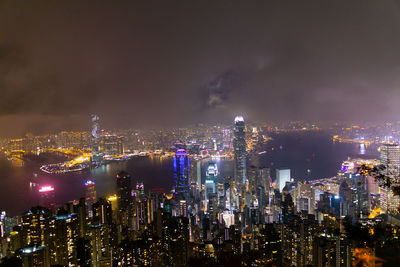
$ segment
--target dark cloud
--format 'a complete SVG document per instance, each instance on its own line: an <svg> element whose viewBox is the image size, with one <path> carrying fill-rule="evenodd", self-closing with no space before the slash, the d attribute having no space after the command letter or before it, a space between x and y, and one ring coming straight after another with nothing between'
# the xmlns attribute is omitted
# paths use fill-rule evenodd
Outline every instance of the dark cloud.
<svg viewBox="0 0 400 267"><path fill-rule="evenodd" d="M254 120L302 119L315 120L376 120L397 119L399 114L400 40L400 15L397 1L290 1L84 1L0 1L0 122L11 126L0 134L12 134L12 128L16 128L15 134L28 131L45 131L62 128L82 128L89 114L95 112L102 116L105 127L125 127L145 125L179 125L194 122L229 122L239 112ZM49 120L49 127L43 128L45 118ZM52 121L57 121L57 125L52 128Z"/></svg>

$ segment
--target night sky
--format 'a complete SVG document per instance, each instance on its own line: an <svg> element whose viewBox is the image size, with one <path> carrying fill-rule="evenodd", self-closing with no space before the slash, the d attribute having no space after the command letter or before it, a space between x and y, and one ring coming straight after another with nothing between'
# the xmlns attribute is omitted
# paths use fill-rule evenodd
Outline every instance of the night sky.
<svg viewBox="0 0 400 267"><path fill-rule="evenodd" d="M0 1L0 136L16 136L30 132L37 134L67 129L86 130L89 123L89 113L99 113L104 127L174 126L200 122L231 122L233 117L239 113L252 120L272 121L297 119L323 121L332 120L379 121L400 119L400 1L244 1L40 1Z"/></svg>

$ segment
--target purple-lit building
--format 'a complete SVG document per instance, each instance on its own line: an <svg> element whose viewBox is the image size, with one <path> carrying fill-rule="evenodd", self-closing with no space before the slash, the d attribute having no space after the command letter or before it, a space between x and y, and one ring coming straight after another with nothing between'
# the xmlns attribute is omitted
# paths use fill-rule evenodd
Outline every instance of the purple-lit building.
<svg viewBox="0 0 400 267"><path fill-rule="evenodd" d="M39 205L46 208L50 209L54 209L56 205L55 200L55 190L53 186L47 185L39 188L38 193L39 191Z"/></svg>
<svg viewBox="0 0 400 267"><path fill-rule="evenodd" d="M85 199L89 213L90 216L91 214L92 206L94 202L95 202L97 197L96 194L96 184L91 180L89 180L85 182Z"/></svg>

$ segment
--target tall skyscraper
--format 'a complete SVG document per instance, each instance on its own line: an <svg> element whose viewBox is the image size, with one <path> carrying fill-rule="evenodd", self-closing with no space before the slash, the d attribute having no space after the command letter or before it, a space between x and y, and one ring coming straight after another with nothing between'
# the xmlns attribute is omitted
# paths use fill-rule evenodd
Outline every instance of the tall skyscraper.
<svg viewBox="0 0 400 267"><path fill-rule="evenodd" d="M291 178L290 169L276 169L276 182L280 192L282 192L282 190L285 186L286 184L286 182L290 182Z"/></svg>
<svg viewBox="0 0 400 267"><path fill-rule="evenodd" d="M217 179L218 171L217 165L214 163L209 163L208 167L207 167L205 183L205 196L206 200L208 200L212 197L211 196L216 194L217 192L217 187L218 183Z"/></svg>
<svg viewBox="0 0 400 267"><path fill-rule="evenodd" d="M385 166L386 168L387 175L397 176L399 174L400 162L400 146L395 144L383 144L380 148L380 156L381 164Z"/></svg>
<svg viewBox="0 0 400 267"><path fill-rule="evenodd" d="M246 150L245 129L245 125L244 120L242 116L237 116L234 121L235 125L234 130L234 138L233 142L234 154L234 165L235 179L237 186L243 186L246 182Z"/></svg>
<svg viewBox="0 0 400 267"><path fill-rule="evenodd" d="M92 128L92 132L91 132L93 140L94 145L93 149L96 151L98 151L99 140L100 136L100 129L99 120L100 120L98 115L94 114L92 116L91 114Z"/></svg>
<svg viewBox="0 0 400 267"><path fill-rule="evenodd" d="M123 212L128 211L132 204L132 198L131 193L132 189L131 180L131 175L124 171L120 171L116 176L117 189L118 203L118 207L120 212Z"/></svg>
<svg viewBox="0 0 400 267"><path fill-rule="evenodd" d="M85 199L87 207L89 211L90 216L90 218L92 214L91 212L91 208L93 204L96 200L96 186L94 182L90 180L89 180L85 182Z"/></svg>
<svg viewBox="0 0 400 267"><path fill-rule="evenodd" d="M103 198L101 198L96 202L94 203L92 207L93 211L93 224L104 224L111 225L112 223L112 207L110 202Z"/></svg>
<svg viewBox="0 0 400 267"><path fill-rule="evenodd" d="M173 164L174 176L175 192L182 197L187 198L188 194L189 185L190 167L190 159L187 155L187 152L183 149L178 149L175 154Z"/></svg>

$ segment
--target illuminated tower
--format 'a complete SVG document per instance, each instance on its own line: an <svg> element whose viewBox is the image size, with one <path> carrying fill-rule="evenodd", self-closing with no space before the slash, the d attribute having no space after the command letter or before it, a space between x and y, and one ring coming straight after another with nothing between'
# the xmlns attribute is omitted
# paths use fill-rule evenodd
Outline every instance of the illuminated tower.
<svg viewBox="0 0 400 267"><path fill-rule="evenodd" d="M234 150L234 164L235 180L237 185L243 187L246 182L246 150L245 129L245 125L244 120L242 116L236 116L234 122L235 122L233 146Z"/></svg>
<svg viewBox="0 0 400 267"><path fill-rule="evenodd" d="M395 144L383 144L380 148L380 157L381 163L385 168L385 175L390 177L391 182L391 186L400 186L400 146ZM383 204L381 205L385 213L386 212L395 212L400 205L400 196L393 194L392 188L387 189L381 188L381 194L380 199Z"/></svg>
<svg viewBox="0 0 400 267"><path fill-rule="evenodd" d="M99 151L99 145L100 133L99 116L95 114L93 114L92 116L91 114L92 127L92 131L93 147L93 151L95 152Z"/></svg>
<svg viewBox="0 0 400 267"><path fill-rule="evenodd" d="M43 186L39 188L39 205L46 208L50 209L54 209L55 205L55 192L54 187L50 186Z"/></svg>
<svg viewBox="0 0 400 267"><path fill-rule="evenodd" d="M89 180L85 182L85 199L89 213L90 217L92 217L91 208L93 204L96 200L96 186L94 182L90 180Z"/></svg>
<svg viewBox="0 0 400 267"><path fill-rule="evenodd" d="M187 157L187 152L183 149L178 149L175 154L175 157L173 162L174 174L175 192L182 197L182 198L187 199L189 183L190 165L190 160L188 156Z"/></svg>
<svg viewBox="0 0 400 267"><path fill-rule="evenodd" d="M217 164L213 163L209 163L206 173L205 186L205 196L208 201L213 194L214 196L217 192L217 186L218 182L217 179L218 171Z"/></svg>
<svg viewBox="0 0 400 267"><path fill-rule="evenodd" d="M387 173L385 174L392 176L396 176L399 174L400 160L400 146L395 144L383 144L380 148L380 158L381 162L386 168Z"/></svg>
<svg viewBox="0 0 400 267"><path fill-rule="evenodd" d="M276 169L276 182L278 185L279 190L281 193L284 187L285 187L286 183L291 181L291 176L290 169Z"/></svg>

